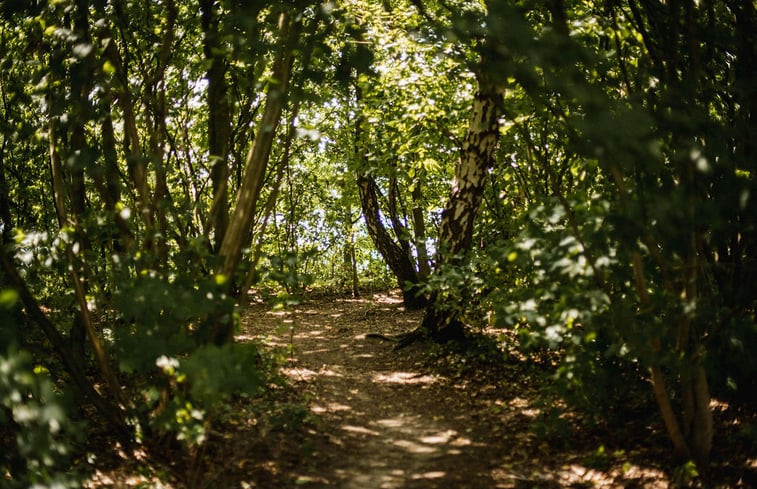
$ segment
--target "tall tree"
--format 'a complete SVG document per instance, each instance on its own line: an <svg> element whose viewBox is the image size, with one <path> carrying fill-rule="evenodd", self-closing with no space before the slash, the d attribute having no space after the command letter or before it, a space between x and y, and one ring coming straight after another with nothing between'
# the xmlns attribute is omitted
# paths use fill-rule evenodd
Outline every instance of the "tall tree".
<svg viewBox="0 0 757 489"><path fill-rule="evenodd" d="M475 94L471 102L468 126L459 148L459 158L456 164L451 190L442 214L437 244L435 274L443 275L448 268L459 266L465 262L472 247L475 221L482 203L484 188L488 180L488 174L495 164L495 153L499 137L499 121L502 114L502 81L497 79L498 72L492 70L492 64L503 59L492 59L491 43L485 32L476 53L478 60L472 67L476 82ZM461 310L458 304L452 304L433 289L421 326L415 333L405 337L402 344L413 341L418 335L427 336L439 340L462 337L464 327L459 316ZM414 2L421 14L431 18L422 2ZM493 18L486 18L485 23L492 24ZM488 10L482 14L488 15Z"/></svg>
<svg viewBox="0 0 757 489"><path fill-rule="evenodd" d="M228 192L229 167L228 162L230 127L230 119L229 96L226 81L226 71L225 47L222 42L222 33L219 29L219 21L214 0L201 0L202 25L204 36L204 54L209 63L207 74L208 86L207 94L208 100L208 150L210 155L211 179L213 186L213 198L209 218L208 230L214 229L214 249L219 250L227 229L229 217Z"/></svg>
<svg viewBox="0 0 757 489"><path fill-rule="evenodd" d="M230 286L242 257L242 250L247 242L253 222L256 205L262 189L272 146L286 101L294 54L302 27L302 18L292 12L285 10L279 14L278 26L279 34L279 44L266 97L265 106L258 131L246 159L243 179L237 192L236 201L232 217L218 253L223 261L217 272L226 277ZM224 314L216 323L211 334L212 341L219 343L229 342L233 337L233 325L229 316Z"/></svg>

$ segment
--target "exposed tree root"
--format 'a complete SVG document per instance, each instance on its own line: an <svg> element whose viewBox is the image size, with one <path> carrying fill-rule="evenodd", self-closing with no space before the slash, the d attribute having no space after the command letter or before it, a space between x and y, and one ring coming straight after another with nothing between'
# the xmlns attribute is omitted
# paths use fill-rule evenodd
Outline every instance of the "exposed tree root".
<svg viewBox="0 0 757 489"><path fill-rule="evenodd" d="M429 329L426 325L426 320L420 326L408 332L395 335L386 335L379 333L369 333L365 335L366 338L377 339L396 343L393 349L397 351L416 343L430 340L436 343L443 344L452 341L466 341L465 329L463 323L459 321L454 321L444 325L444 327L437 329Z"/></svg>
<svg viewBox="0 0 757 489"><path fill-rule="evenodd" d="M378 339L395 343L394 350L399 350L416 342L423 340L427 338L422 332L420 328L417 328L408 332L395 335L386 335L379 333L369 333L364 336L367 338Z"/></svg>

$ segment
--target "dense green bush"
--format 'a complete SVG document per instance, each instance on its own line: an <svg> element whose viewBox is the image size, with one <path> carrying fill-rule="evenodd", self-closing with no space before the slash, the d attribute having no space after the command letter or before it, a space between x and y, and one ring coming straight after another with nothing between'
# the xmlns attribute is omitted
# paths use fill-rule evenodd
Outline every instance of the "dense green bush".
<svg viewBox="0 0 757 489"><path fill-rule="evenodd" d="M71 470L71 462L74 455L74 444L83 438L83 425L73 422L69 414L69 402L53 384L48 371L44 366L34 363L32 356L23 349L19 348L18 337L6 334L19 325L17 295L12 289L1 289L0 294L0 338L8 341L0 341L0 444L3 448L0 452L0 486L10 488L72 488L79 487L83 475Z"/></svg>

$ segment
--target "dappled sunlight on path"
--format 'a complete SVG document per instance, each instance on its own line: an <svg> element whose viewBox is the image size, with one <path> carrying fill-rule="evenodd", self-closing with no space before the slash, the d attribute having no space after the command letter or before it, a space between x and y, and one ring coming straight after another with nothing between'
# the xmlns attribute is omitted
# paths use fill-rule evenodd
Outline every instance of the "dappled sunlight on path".
<svg viewBox="0 0 757 489"><path fill-rule="evenodd" d="M266 337L267 344L294 347L294 353L284 372L292 381L300 384L312 400L308 409L320 419L319 426L328 434L322 445L317 447L312 457L312 470L300 473L299 484L312 487L329 486L349 488L448 487L495 487L490 467L482 462L496 458L484 452L492 449L491 444L474 440L464 432L471 430L467 421L456 416L460 400L450 396L447 380L424 371L417 362L418 355L393 352L389 343L365 338L367 332L394 334L410 330L418 324L420 314L403 311L399 297L381 294L372 300L337 300L318 313L306 305L286 313L269 313L256 318L254 330L280 333ZM476 467L476 473L459 468Z"/></svg>
<svg viewBox="0 0 757 489"><path fill-rule="evenodd" d="M370 299L335 299L304 304L287 311L271 312L261 306L251 309L243 322L242 339L256 338L290 352L283 373L302 395L315 422L304 442L308 453L286 468L292 487L335 487L348 489L397 488L492 488L623 487L624 474L636 473L637 487L666 487L655 482L666 479L658 469L639 467L631 463L611 475L582 465L586 453L561 453L535 437L529 426L540 412L533 404L534 390L524 385L515 370L511 379L495 377L494 384L471 386L464 380L445 377L427 366L429 345L416 345L396 353L389 342L366 337L367 333L397 334L413 329L420 321L421 313L405 311L397 294L376 294Z"/></svg>

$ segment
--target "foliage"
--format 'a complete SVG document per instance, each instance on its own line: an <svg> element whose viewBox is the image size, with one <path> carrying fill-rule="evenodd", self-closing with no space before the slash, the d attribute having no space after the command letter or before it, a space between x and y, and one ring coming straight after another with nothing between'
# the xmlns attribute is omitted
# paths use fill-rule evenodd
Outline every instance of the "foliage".
<svg viewBox="0 0 757 489"><path fill-rule="evenodd" d="M721 334L736 339L754 327L754 294L731 296L730 259L752 263L751 245L732 249L732 232L746 232L754 226L752 211L734 201L752 194L752 184L740 168L751 167L750 158L737 149L741 144L733 113L722 111L718 100L739 89L724 75L701 87L651 69L655 91L637 91L627 74L628 63L675 64L681 61L669 52L665 55L654 48L645 24L655 22L637 11L623 28L636 31L649 51L622 48L618 25L628 12L608 7L610 13L580 10L568 11L582 25L559 48L562 57L571 61L577 69L560 62L539 63L539 67L523 65L532 75L515 74L522 91L550 111L535 126L515 117L511 126L513 150L508 156L517 175L525 164L540 170L543 191L519 175L501 190L512 200L526 196L529 201L515 243L491 248L498 263L494 274L510 285L493 294L492 304L503 324L520 325L526 344L539 343L563 351L563 361L557 375L575 391L584 391L586 399L613 391L596 376L623 382L612 366L618 361L638 377L650 369L657 400L678 453L687 451L681 438L676 439L676 421L665 398L671 393L682 406L682 431L694 455L704 459L709 449L705 440L710 422L706 416L694 419L694 402L700 415L710 409L705 374L717 385L723 382L723 372L703 371L705 363L724 364ZM544 57L557 47L549 29L536 25L536 45ZM612 36L621 52L598 49L585 39ZM706 68L715 73L733 73L733 68L713 58ZM593 63L605 64L619 76L616 88ZM679 385L667 391L660 366L671 373L667 380ZM711 22L725 12L709 11ZM743 360L735 370L749 369L749 362ZM516 302L503 306L503 298L516 298ZM739 50L735 37L727 49ZM514 96L516 107L524 105L520 96ZM678 103L683 97L693 102L684 106ZM697 41L683 36L683 45Z"/></svg>
<svg viewBox="0 0 757 489"><path fill-rule="evenodd" d="M62 0L53 2L4 2L0 8L0 227L4 255L2 353L7 370L3 414L13 435L22 432L14 408L36 413L29 434L52 442L48 449L17 444L16 453L37 453L27 474L52 480L68 435L77 431L53 396L49 382L66 393L75 382L78 404L91 406L125 439L175 432L191 444L201 443L218 404L233 395L256 395L270 373L261 351L232 344L242 304L251 286L293 302L311 286L338 288L358 296L361 286L420 286L446 321L483 327L486 321L517 332L524 353L560 359L548 393L604 419L633 394L623 387L649 380L665 427L681 458L705 462L712 440L711 394L747 406L754 398L757 363L749 354L757 345L755 274L757 223L754 123L757 53L754 5L749 2L578 2L365 0L261 2L170 0L149 3ZM11 394L26 389L30 395L16 401ZM51 421L67 426L52 434Z"/></svg>
<svg viewBox="0 0 757 489"><path fill-rule="evenodd" d="M155 411L155 418L151 422L162 434L175 433L176 438L190 446L202 444L206 439L208 426L219 407L233 396L251 396L260 392L264 382L264 377L268 372L262 358L255 345L228 345L222 346L206 345L196 349L189 355L180 359L169 357L164 355L156 359L155 364L163 373L173 392L168 405L160 405L161 399L159 391L152 386L144 392L149 402L145 407Z"/></svg>
<svg viewBox="0 0 757 489"><path fill-rule="evenodd" d="M79 487L82 475L69 470L74 451L74 444L81 439L81 426L70 418L69 400L56 391L46 368L41 365L35 365L28 351L20 350L16 342L2 342L3 349L0 353L0 439L4 448L0 454L0 468L4 481L3 487L16 488L34 487L43 488L72 488ZM0 295L0 318L4 333L18 324L18 315L15 311L17 296L12 289L3 289ZM7 473L12 477L11 481L5 480Z"/></svg>

